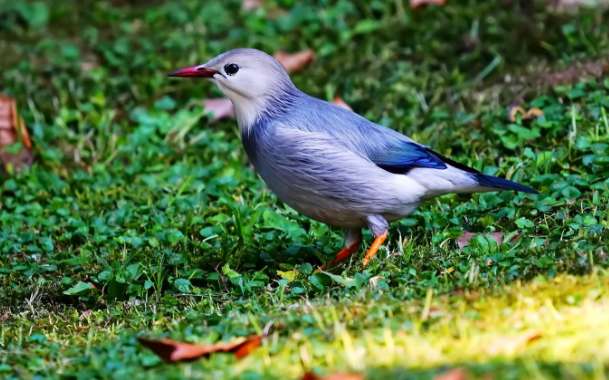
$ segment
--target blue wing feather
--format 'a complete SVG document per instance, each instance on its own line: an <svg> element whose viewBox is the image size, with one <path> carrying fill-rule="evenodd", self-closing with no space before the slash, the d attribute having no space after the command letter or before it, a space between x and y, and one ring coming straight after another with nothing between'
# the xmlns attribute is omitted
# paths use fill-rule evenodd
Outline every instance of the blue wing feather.
<svg viewBox="0 0 609 380"><path fill-rule="evenodd" d="M385 150L377 152L369 157L376 165L390 172L398 174L406 173L410 170L417 167L421 168L446 169L447 167L443 160L426 147L409 141L404 141L393 145Z"/></svg>

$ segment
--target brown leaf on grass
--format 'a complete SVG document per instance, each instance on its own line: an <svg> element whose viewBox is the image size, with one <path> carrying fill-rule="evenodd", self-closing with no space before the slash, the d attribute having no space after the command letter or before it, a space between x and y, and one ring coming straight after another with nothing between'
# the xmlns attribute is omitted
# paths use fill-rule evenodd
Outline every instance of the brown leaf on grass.
<svg viewBox="0 0 609 380"><path fill-rule="evenodd" d="M541 116L545 114L541 109L534 107L530 109L525 111L522 107L515 105L508 107L508 118L510 122L516 122L519 114L523 121L527 121L532 120Z"/></svg>
<svg viewBox="0 0 609 380"><path fill-rule="evenodd" d="M284 67L288 73L292 73L300 71L305 67L311 63L315 58L315 54L312 49L308 49L295 53L287 53L283 51L278 51L274 54L274 58L278 60Z"/></svg>
<svg viewBox="0 0 609 380"><path fill-rule="evenodd" d="M427 5L432 5L441 6L445 5L445 4L447 0L410 0L410 6L412 9L416 9Z"/></svg>
<svg viewBox="0 0 609 380"><path fill-rule="evenodd" d="M232 353L238 358L244 357L260 346L263 336L259 335L255 335L246 338L242 338L229 342L223 342L212 344L197 344L185 343L167 339L155 340L141 337L137 338L140 343L151 350L158 356L165 361L171 363L178 362L191 361L217 353Z"/></svg>
<svg viewBox="0 0 609 380"><path fill-rule="evenodd" d="M349 105L349 104L344 101L341 97L337 96L333 99L332 103L342 108L352 111L352 109Z"/></svg>
<svg viewBox="0 0 609 380"><path fill-rule="evenodd" d="M564 69L551 72L541 75L539 80L542 85L553 86L565 84L570 84L580 80L583 78L599 78L609 73L609 58L605 57L595 60L577 62Z"/></svg>
<svg viewBox="0 0 609 380"><path fill-rule="evenodd" d="M462 249L469 245L471 240L478 235L482 235L491 238L496 241L498 245L502 245L504 236L502 232L482 233L480 234L467 231L464 231L462 235L457 238L456 242L459 249Z"/></svg>
<svg viewBox="0 0 609 380"><path fill-rule="evenodd" d="M329 375L324 376L320 376L312 372L307 372L303 375L302 380L364 380L364 376L360 374L348 373L337 373Z"/></svg>
<svg viewBox="0 0 609 380"><path fill-rule="evenodd" d="M33 156L31 152L32 144L25 124L18 114L15 100L6 96L0 95L0 161L3 165L12 167L18 169L31 165ZM15 153L6 151L5 147L16 143L21 142L23 147L19 152Z"/></svg>
<svg viewBox="0 0 609 380"><path fill-rule="evenodd" d="M468 378L467 373L463 368L455 368L445 372L434 377L433 380L465 380Z"/></svg>
<svg viewBox="0 0 609 380"><path fill-rule="evenodd" d="M564 12L574 12L583 7L591 7L606 8L609 4L609 0L547 0L552 10L559 13ZM598 10L602 12L602 9Z"/></svg>
<svg viewBox="0 0 609 380"><path fill-rule="evenodd" d="M260 0L243 0L241 8L245 11L252 11L261 7L264 1Z"/></svg>
<svg viewBox="0 0 609 380"><path fill-rule="evenodd" d="M234 111L232 102L227 98L212 98L208 99L203 99L203 108L211 114L211 121L215 121L227 118L231 118L234 117Z"/></svg>
<svg viewBox="0 0 609 380"><path fill-rule="evenodd" d="M263 337L259 335L255 336L247 337L244 342L239 344L235 349L230 351L239 359L240 359L248 355L261 345Z"/></svg>
<svg viewBox="0 0 609 380"><path fill-rule="evenodd" d="M81 71L87 73L99 67L100 67L100 62L98 56L93 54L86 54L80 62L80 67Z"/></svg>
<svg viewBox="0 0 609 380"><path fill-rule="evenodd" d="M492 355L511 355L516 353L516 351L525 347L529 344L542 338L542 334L537 331L530 331L523 334L515 336L509 336L501 337L495 340L490 343L487 349L488 353Z"/></svg>
<svg viewBox="0 0 609 380"><path fill-rule="evenodd" d="M592 79L599 79L609 75L609 56L605 55L598 58L578 61L573 62L567 66L562 68L542 63L537 63L526 68L524 72L516 75L506 75L502 81L489 86L482 90L472 92L472 99L483 99L494 98L507 103L517 105L523 103L526 99L534 97L538 94L558 85L568 85ZM509 118L510 108L507 117ZM521 110L526 113L526 109ZM520 112L516 110L513 112Z"/></svg>

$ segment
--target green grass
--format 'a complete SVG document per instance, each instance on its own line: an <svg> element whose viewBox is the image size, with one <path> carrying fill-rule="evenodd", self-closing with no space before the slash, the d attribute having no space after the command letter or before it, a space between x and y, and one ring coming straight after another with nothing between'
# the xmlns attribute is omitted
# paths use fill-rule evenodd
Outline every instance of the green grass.
<svg viewBox="0 0 609 380"><path fill-rule="evenodd" d="M608 259L609 220L609 79L600 78L549 88L534 86L544 70L567 67L576 61L606 56L609 51L609 12L583 9L577 16L548 12L540 2L452 1L447 6L411 12L405 2L331 2L313 6L291 1L268 1L265 9L244 13L238 3L96 1L0 2L0 89L16 99L34 140L36 161L32 169L0 177L0 378L297 378L310 367L324 374L344 369L365 373L369 379L429 378L452 367L466 367L473 378L609 378ZM332 273L314 273L315 266L331 257L341 244L340 232L301 216L278 202L249 168L233 120L212 124L200 104L203 98L220 94L203 81L174 81L164 75L173 68L201 62L222 51L239 46L257 47L269 51L314 48L318 59L293 79L300 88L321 98L343 97L357 112L399 130L453 158L490 173L505 176L539 189L541 196L491 192L470 197L448 196L426 203L412 216L392 225L389 242L367 269L361 270L359 257ZM271 320L277 328L261 348L240 362L226 354L184 365L165 365L135 342L139 334L210 343L259 331ZM524 107L540 107L545 115L537 120L508 122L507 107L522 94L504 79L523 75L527 86ZM501 246L480 236L461 251L454 242L464 231L485 232L500 231L509 237Z"/></svg>

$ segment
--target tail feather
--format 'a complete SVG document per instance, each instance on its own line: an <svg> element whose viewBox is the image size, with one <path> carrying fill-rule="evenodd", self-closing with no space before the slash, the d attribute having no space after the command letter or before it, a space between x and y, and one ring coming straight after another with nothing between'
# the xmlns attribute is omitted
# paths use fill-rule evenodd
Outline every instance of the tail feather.
<svg viewBox="0 0 609 380"><path fill-rule="evenodd" d="M540 194L537 190L521 184L505 179L498 177L487 175L480 173L474 173L473 176L478 181L479 185L483 187L492 189L511 190L527 193L536 194Z"/></svg>
<svg viewBox="0 0 609 380"><path fill-rule="evenodd" d="M438 153L428 149L429 152L439 157L443 161L453 167L462 171L462 172L467 174L477 182L478 187L465 186L464 190L465 192L480 191L480 188L487 189L491 191L496 190L512 190L526 193L539 194L537 190L521 184L502 178L484 174L477 170L455 161Z"/></svg>

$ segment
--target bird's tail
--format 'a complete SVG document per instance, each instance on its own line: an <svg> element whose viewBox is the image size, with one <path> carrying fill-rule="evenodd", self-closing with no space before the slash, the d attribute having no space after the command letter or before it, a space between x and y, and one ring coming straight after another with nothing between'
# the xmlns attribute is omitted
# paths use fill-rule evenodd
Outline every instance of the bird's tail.
<svg viewBox="0 0 609 380"><path fill-rule="evenodd" d="M490 190L512 190L527 193L536 194L540 193L534 189L524 185L505 179L498 177L487 175L480 173L473 173L473 176L481 187L486 188Z"/></svg>
<svg viewBox="0 0 609 380"><path fill-rule="evenodd" d="M440 158L443 162L447 164L447 168L442 170L423 168L416 168L410 171L409 175L425 186L429 191L428 195L433 196L452 192L465 193L505 190L510 190L534 194L539 194L537 190L521 184L502 178L484 174L476 169L472 168L430 150L428 151Z"/></svg>

